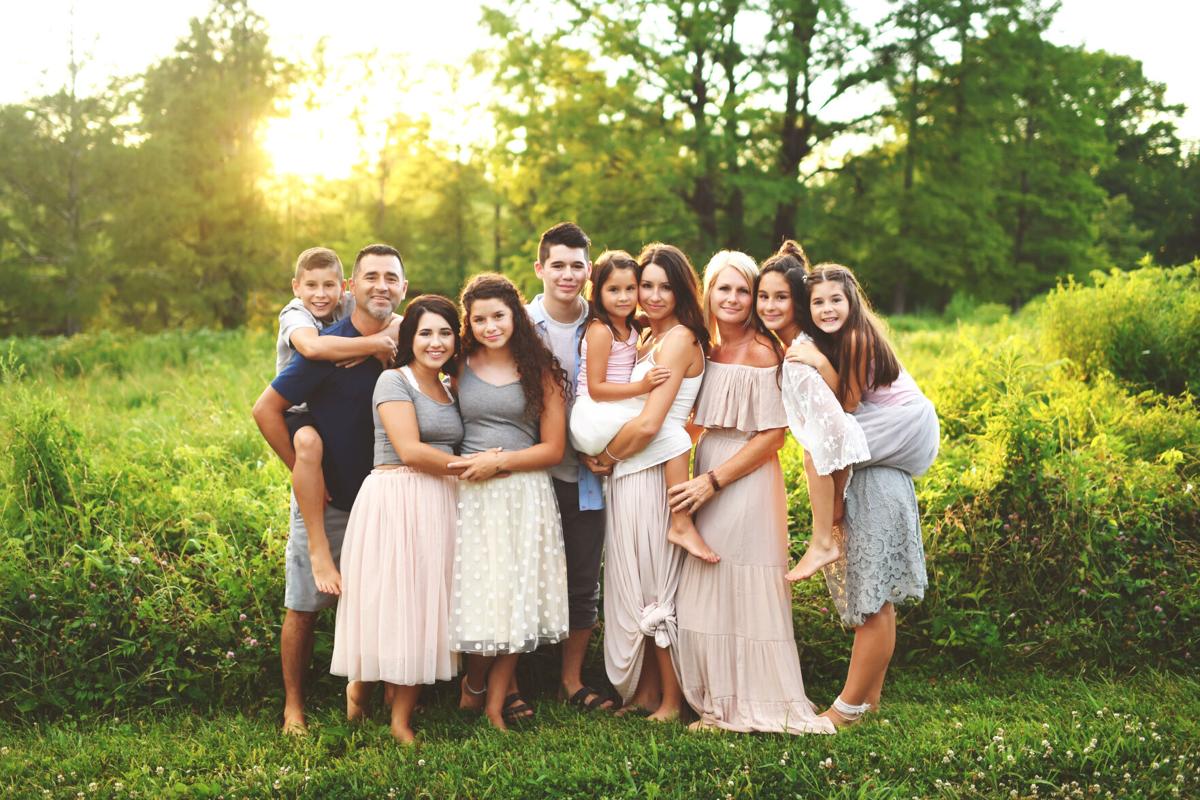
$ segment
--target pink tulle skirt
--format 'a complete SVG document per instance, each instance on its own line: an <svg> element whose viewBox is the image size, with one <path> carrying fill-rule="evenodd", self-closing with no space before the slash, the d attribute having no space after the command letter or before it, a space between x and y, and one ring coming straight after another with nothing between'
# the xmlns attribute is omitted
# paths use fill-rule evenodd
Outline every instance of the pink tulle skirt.
<svg viewBox="0 0 1200 800"><path fill-rule="evenodd" d="M338 604L331 673L353 680L380 681L401 685L427 684L451 678L457 672L457 657L449 648L449 593L456 527L457 480L453 478L429 475L406 467L373 471L362 484L350 516L341 555L342 595Z"/></svg>

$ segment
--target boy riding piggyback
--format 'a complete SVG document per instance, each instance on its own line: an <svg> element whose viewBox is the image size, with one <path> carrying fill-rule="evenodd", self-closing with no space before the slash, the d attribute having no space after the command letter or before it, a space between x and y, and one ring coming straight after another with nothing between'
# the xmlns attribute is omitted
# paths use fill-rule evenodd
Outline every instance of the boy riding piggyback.
<svg viewBox="0 0 1200 800"><path fill-rule="evenodd" d="M305 250L298 256L292 286L294 297L280 311L277 344L276 375L280 374L298 352L309 360L336 362L339 367L353 366L370 357L376 357L387 364L395 357L399 317L383 332L361 337L321 336L321 330L353 312L354 298L345 288L343 265L335 252L322 246ZM340 593L340 577L333 561L324 531L323 511L327 495L322 469L324 450L322 437L306 404L289 408L285 417L296 455L292 476L293 488L299 510L309 532L309 547L315 581L320 591L336 595Z"/></svg>

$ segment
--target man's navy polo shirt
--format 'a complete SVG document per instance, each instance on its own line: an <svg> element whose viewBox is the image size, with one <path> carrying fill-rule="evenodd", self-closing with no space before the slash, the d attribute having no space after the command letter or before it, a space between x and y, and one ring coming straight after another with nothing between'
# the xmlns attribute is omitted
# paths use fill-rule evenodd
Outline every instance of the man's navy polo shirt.
<svg viewBox="0 0 1200 800"><path fill-rule="evenodd" d="M372 398L376 383L383 369L378 359L372 357L351 368L337 368L333 362L308 360L297 352L289 364L272 382L271 387L293 405L306 402L322 438L324 453L322 467L327 490L333 507L349 512L361 485L373 467L374 429L372 411ZM319 334L352 338L363 335L351 324L351 317L346 317L324 329Z"/></svg>

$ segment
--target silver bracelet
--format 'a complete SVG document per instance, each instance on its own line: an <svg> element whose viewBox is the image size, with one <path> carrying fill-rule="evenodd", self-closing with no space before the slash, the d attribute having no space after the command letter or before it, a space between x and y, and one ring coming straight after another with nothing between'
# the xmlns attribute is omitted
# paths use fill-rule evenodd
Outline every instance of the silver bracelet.
<svg viewBox="0 0 1200 800"><path fill-rule="evenodd" d="M614 456L609 450L607 446L604 447L603 453L613 460L614 463L617 463L623 460Z"/></svg>

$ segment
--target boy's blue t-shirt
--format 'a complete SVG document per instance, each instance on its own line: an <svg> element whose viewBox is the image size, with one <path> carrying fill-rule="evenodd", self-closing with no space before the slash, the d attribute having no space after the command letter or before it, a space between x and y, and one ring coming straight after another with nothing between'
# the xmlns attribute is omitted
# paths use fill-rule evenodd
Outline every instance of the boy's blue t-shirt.
<svg viewBox="0 0 1200 800"><path fill-rule="evenodd" d="M337 368L333 362L310 360L298 353L270 385L294 406L306 402L323 440L323 473L332 506L349 512L361 485L373 467L374 428L372 414L372 395L383 368L377 358L369 358L352 368ZM324 328L319 334L354 338L362 335L351 323L349 316Z"/></svg>

